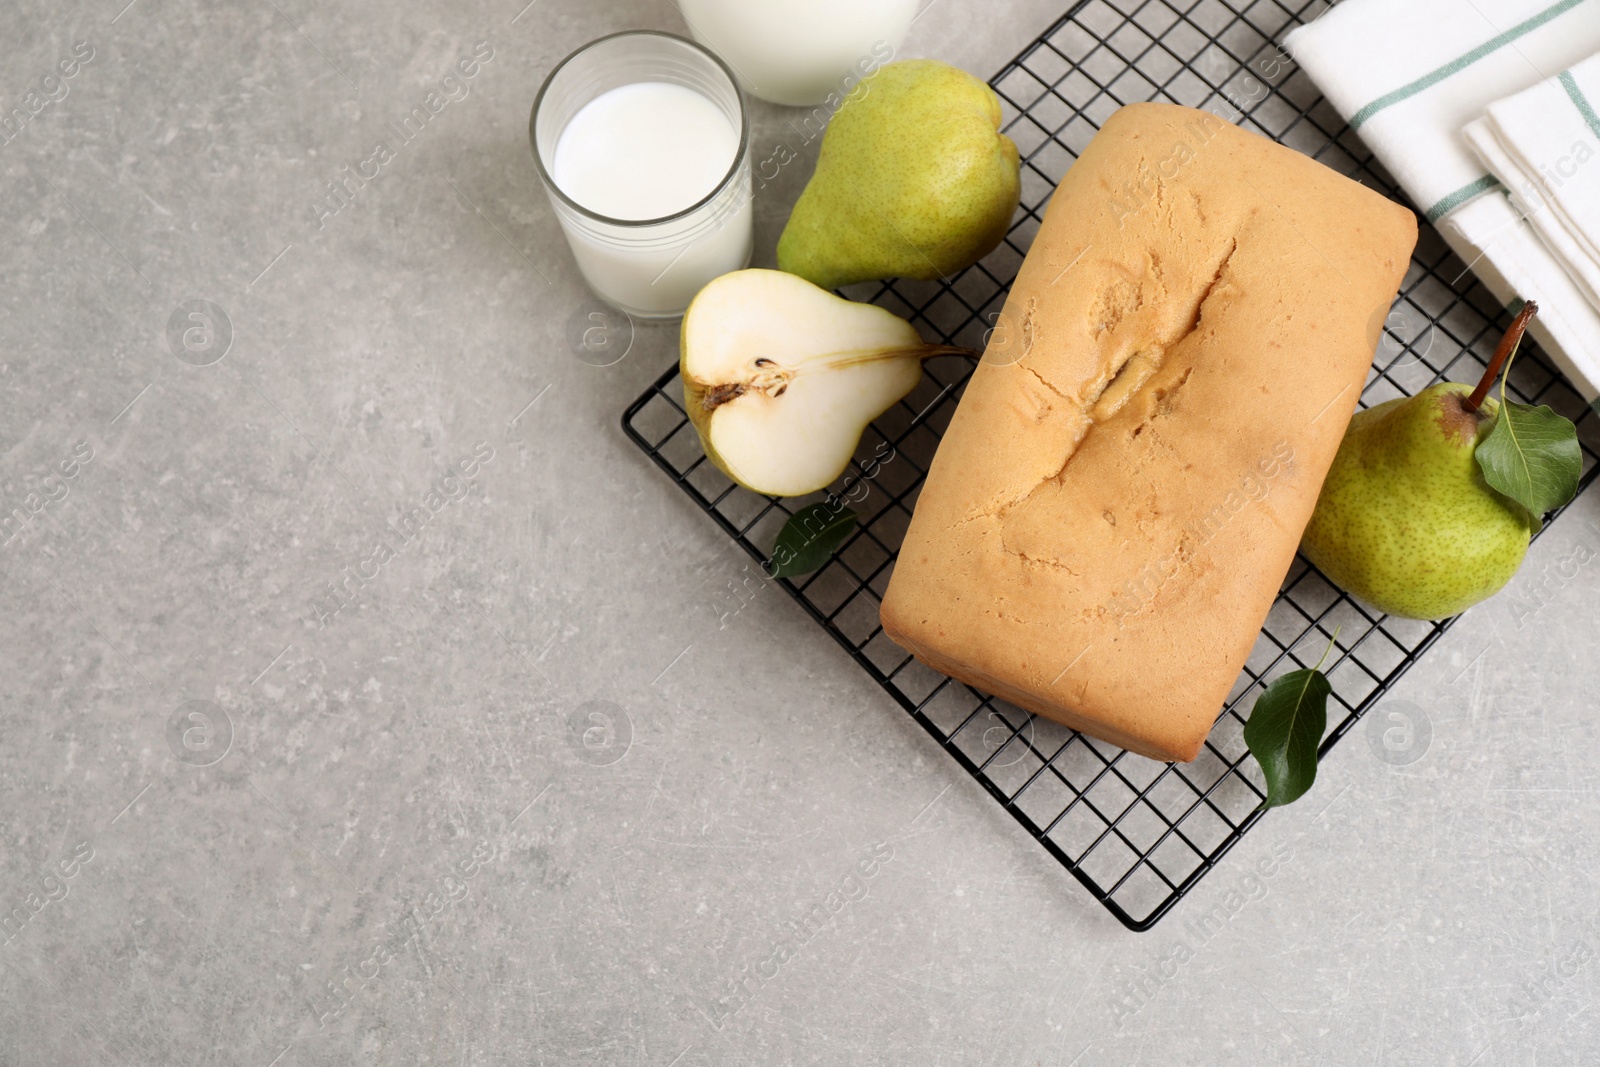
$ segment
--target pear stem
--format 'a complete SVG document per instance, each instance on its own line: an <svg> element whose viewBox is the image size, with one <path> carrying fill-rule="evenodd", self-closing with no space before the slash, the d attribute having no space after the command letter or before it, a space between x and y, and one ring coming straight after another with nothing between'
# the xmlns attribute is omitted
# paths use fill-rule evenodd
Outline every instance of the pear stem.
<svg viewBox="0 0 1600 1067"><path fill-rule="evenodd" d="M1500 342L1480 381L1472 393L1462 404L1469 413L1478 411L1510 354L1517 348L1529 323L1539 310L1536 302L1530 300L1525 302Z"/></svg>
<svg viewBox="0 0 1600 1067"><path fill-rule="evenodd" d="M913 348L885 350L848 351L834 354L803 369L789 370L766 358L756 360L756 367L763 368L746 380L711 384L698 383L701 389L700 404L705 411L709 412L754 390L769 392L774 397L782 394L793 379L804 373L821 369L835 369L893 358L915 356L923 360L942 355L958 355L980 359L982 354L970 348L943 344L922 344Z"/></svg>
<svg viewBox="0 0 1600 1067"><path fill-rule="evenodd" d="M922 344L912 348L854 351L838 353L812 363L803 368L787 372L792 376L820 369L833 369L907 356L915 356L923 360L943 355L958 355L979 358L981 353L964 347L941 344Z"/></svg>

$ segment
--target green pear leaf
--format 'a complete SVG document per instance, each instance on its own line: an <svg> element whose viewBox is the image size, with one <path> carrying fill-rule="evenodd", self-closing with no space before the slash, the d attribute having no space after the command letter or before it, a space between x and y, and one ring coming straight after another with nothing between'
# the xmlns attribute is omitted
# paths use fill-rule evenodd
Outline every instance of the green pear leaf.
<svg viewBox="0 0 1600 1067"><path fill-rule="evenodd" d="M1581 452L1574 423L1544 405L1534 406L1502 401L1490 431L1476 447L1475 456L1487 484L1523 507L1532 515L1536 528L1544 514L1569 502L1576 493L1582 471Z"/></svg>
<svg viewBox="0 0 1600 1067"><path fill-rule="evenodd" d="M777 536L771 555L769 571L772 578L792 577L812 572L825 564L856 527L858 515L849 507L837 508L825 501L807 506L791 516Z"/></svg>
<svg viewBox="0 0 1600 1067"><path fill-rule="evenodd" d="M1329 681L1319 668L1296 670L1277 679L1266 688L1256 702L1244 730L1245 743L1264 771L1268 794L1261 807L1268 808L1292 803L1310 789L1316 777L1318 748L1326 725L1326 702L1332 691Z"/></svg>

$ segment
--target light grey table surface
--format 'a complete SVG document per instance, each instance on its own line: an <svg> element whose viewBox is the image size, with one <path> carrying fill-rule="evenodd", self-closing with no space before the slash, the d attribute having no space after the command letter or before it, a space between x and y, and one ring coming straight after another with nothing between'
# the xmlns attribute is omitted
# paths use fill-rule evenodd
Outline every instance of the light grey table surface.
<svg viewBox="0 0 1600 1067"><path fill-rule="evenodd" d="M1 145L0 500L8 511L37 492L43 508L0 548L0 915L0 1064L638 1064L1148 1064L1549 1065L1600 1061L1596 649L1600 495L1588 493L1539 542L1507 595L1470 612L1393 691L1427 710L1433 739L1418 763L1388 765L1357 734L1333 753L1307 800L1270 816L1151 934L1125 932L775 587L723 618L746 561L619 432L618 413L676 357L674 328L642 325L626 359L602 369L575 358L567 322L589 300L533 172L525 132L529 103L553 62L588 39L624 27L684 28L671 3L466 0L448 4L242 0L23 0L0 7L0 104L14 108L82 41L94 55L8 144ZM1059 2L938 0L918 20L902 54L938 56L987 77L1059 13ZM477 77L343 209L319 221L317 200L481 41L494 52ZM328 586L368 558L391 520L438 489L437 513L324 625ZM191 299L220 306L232 331L224 357L204 367L174 357L167 323ZM759 203L757 265L766 264L810 156ZM595 699L623 708L607 749L585 748L571 716ZM208 702L217 732L174 736L187 701ZM791 113L757 104L755 143L777 142ZM793 924L821 905L829 921L805 934ZM1227 920L1198 935L1193 919L1220 908ZM477 451L473 477L443 481Z"/></svg>

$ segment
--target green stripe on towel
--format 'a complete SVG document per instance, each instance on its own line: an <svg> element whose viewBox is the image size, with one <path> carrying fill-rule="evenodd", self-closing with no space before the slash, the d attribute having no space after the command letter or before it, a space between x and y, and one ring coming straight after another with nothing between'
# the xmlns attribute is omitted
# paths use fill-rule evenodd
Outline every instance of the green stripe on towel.
<svg viewBox="0 0 1600 1067"><path fill-rule="evenodd" d="M1350 127L1355 130L1377 113L1417 94L1473 64L1587 0L1561 0L1547 9L1489 40L1454 60L1410 83L1380 97L1357 111L1349 120Z"/></svg>
<svg viewBox="0 0 1600 1067"><path fill-rule="evenodd" d="M1569 71L1563 71L1557 76L1569 96L1592 131L1600 138L1600 115L1597 114Z"/></svg>
<svg viewBox="0 0 1600 1067"><path fill-rule="evenodd" d="M1480 195L1491 190L1504 187L1493 175L1485 175L1445 196L1425 213L1428 223L1435 223L1445 215Z"/></svg>

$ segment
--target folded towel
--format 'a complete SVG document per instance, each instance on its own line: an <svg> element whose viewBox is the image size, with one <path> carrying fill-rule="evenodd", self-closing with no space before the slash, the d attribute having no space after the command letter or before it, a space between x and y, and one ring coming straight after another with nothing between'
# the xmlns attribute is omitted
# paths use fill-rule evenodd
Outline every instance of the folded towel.
<svg viewBox="0 0 1600 1067"><path fill-rule="evenodd" d="M1470 149L1462 128L1482 116L1488 106L1576 65L1600 48L1600 0L1346 0L1287 37L1284 45L1466 263L1503 304L1536 298L1542 310L1533 327L1534 336L1589 401L1600 397L1600 312L1510 201L1505 188Z"/></svg>
<svg viewBox="0 0 1600 1067"><path fill-rule="evenodd" d="M1594 307L1600 308L1600 165L1588 166L1600 159L1600 118L1592 101L1600 101L1600 57L1598 53L1566 72L1489 106L1485 115L1465 127L1466 140L1495 177L1507 188L1511 202L1525 217Z"/></svg>

